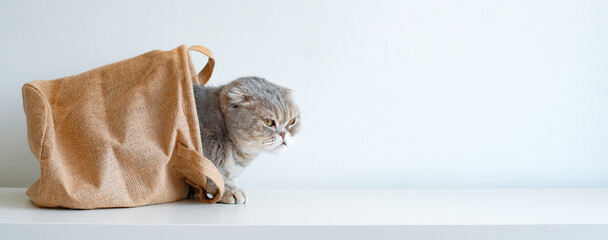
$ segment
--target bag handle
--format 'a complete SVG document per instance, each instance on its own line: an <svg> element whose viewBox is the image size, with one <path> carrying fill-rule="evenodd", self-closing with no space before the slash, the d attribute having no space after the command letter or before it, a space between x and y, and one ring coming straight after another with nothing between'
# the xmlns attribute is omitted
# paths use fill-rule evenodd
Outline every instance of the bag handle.
<svg viewBox="0 0 608 240"><path fill-rule="evenodd" d="M198 77L199 81L201 81L202 85L206 85L206 84L209 80L213 72L213 71L215 64L215 60L213 56L211 51L207 48L199 45L193 45L188 48L188 50L193 50L201 53L205 55L209 58L207 63L205 67L198 73Z"/></svg>
<svg viewBox="0 0 608 240"><path fill-rule="evenodd" d="M199 194L199 201L206 203L214 203L220 200L224 193L224 180L221 174L212 162L196 151L187 147L179 142L177 150L178 154L183 160L181 169L182 173L186 178L186 182L193 187ZM218 191L211 199L207 195L207 178L213 182L216 186Z"/></svg>

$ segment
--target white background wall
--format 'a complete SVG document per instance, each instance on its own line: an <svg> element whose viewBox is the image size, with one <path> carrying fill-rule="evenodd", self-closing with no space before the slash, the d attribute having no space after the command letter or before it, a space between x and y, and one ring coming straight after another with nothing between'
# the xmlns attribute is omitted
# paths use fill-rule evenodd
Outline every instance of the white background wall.
<svg viewBox="0 0 608 240"><path fill-rule="evenodd" d="M608 187L608 1L488 1L484 0L462 1L220 1L1 1L0 9L0 187L27 187L39 177L39 165L28 149L20 88L28 81L68 76L156 49L169 50L183 43L204 45L213 50L218 63L210 84L222 84L242 75L258 75L296 90L296 98L303 113L303 127L296 146L281 155L259 157L241 179L241 186L247 188L309 188L316 187L377 188L422 187ZM205 58L193 52L197 69L202 68Z"/></svg>

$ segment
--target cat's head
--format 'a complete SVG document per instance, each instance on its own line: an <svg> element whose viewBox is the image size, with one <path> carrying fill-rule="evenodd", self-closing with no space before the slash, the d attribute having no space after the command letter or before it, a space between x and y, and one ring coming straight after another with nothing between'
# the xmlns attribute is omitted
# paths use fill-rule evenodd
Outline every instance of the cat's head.
<svg viewBox="0 0 608 240"><path fill-rule="evenodd" d="M278 153L282 152L295 143L295 138L300 126L300 113L291 96L291 90L272 83L262 78L256 77L244 77L236 80L225 86L221 93L220 100L221 108L224 114L226 125L230 138L239 149L246 153L256 153L263 152Z"/></svg>

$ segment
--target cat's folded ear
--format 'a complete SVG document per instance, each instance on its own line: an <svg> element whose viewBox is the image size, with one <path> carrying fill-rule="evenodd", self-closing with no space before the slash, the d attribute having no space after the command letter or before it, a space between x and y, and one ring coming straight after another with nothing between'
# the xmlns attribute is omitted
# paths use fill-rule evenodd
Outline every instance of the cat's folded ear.
<svg viewBox="0 0 608 240"><path fill-rule="evenodd" d="M240 104L248 101L249 100L249 96L244 93L243 93L241 89L235 87L235 88L230 89L226 94L229 101L233 104Z"/></svg>
<svg viewBox="0 0 608 240"><path fill-rule="evenodd" d="M251 100L251 96L245 93L244 93L242 89L240 89L238 85L227 85L224 90L222 90L220 98L220 104L222 109L224 110L230 107L237 107L241 106L245 104Z"/></svg>
<svg viewBox="0 0 608 240"><path fill-rule="evenodd" d="M282 87L282 89L285 95L290 96L292 96L294 91L294 90L288 88Z"/></svg>

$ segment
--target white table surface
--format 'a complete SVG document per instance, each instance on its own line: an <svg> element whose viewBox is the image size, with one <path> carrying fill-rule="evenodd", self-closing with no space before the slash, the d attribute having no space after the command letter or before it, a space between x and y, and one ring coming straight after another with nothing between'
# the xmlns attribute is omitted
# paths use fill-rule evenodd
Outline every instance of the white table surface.
<svg viewBox="0 0 608 240"><path fill-rule="evenodd" d="M527 239L569 239L576 236L588 239L608 239L608 188L595 189L418 189L296 190L248 190L249 199L246 205L204 204L191 200L134 208L86 210L45 209L34 206L25 194L25 188L0 188L0 239L45 237L67 239L80 239L78 232L97 233L89 236L103 238L116 235L113 231L119 232L124 236L166 239L164 233L176 232L180 236L185 237L205 231L206 236L218 236L224 239L243 239L241 235L252 235L248 239L261 239L278 238L305 239L341 236L350 239L381 235L388 237L412 236L418 239L441 239L446 236L456 239L509 239L513 236L521 236ZM46 228L47 234L35 233Z"/></svg>

